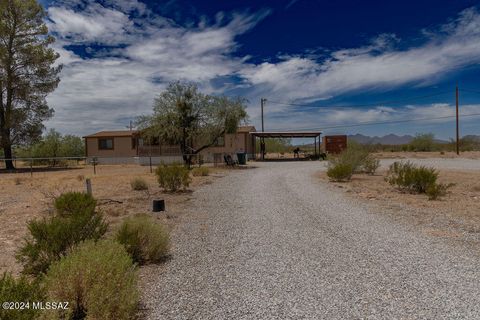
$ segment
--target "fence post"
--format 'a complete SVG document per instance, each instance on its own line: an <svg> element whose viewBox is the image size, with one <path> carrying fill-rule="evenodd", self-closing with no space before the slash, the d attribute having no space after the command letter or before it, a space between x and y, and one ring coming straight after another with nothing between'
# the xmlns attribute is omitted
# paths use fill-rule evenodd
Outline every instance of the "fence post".
<svg viewBox="0 0 480 320"><path fill-rule="evenodd" d="M92 195L92 188L91 181L88 177L85 181L86 185L86 188L87 194Z"/></svg>
<svg viewBox="0 0 480 320"><path fill-rule="evenodd" d="M152 170L152 158L150 154L149 159L149 161L150 173L154 172Z"/></svg>
<svg viewBox="0 0 480 320"><path fill-rule="evenodd" d="M33 177L33 159L30 159L30 169L31 177Z"/></svg>

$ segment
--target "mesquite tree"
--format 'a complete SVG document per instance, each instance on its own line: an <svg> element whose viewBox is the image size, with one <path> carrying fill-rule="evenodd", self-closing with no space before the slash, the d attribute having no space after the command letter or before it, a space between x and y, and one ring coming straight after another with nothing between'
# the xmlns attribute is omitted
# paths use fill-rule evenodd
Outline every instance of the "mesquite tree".
<svg viewBox="0 0 480 320"><path fill-rule="evenodd" d="M173 82L155 100L153 109L154 113L150 116L141 117L138 122L146 137L158 138L161 142L171 144L180 145L184 161L187 165L191 164L192 156L207 148L216 145L221 137L229 133L235 133L240 123L248 118L245 109L245 100L241 98L231 98L224 96L207 95L200 92L195 84L189 83Z"/></svg>
<svg viewBox="0 0 480 320"><path fill-rule="evenodd" d="M58 75L62 66L53 66L59 55L48 46L54 42L54 38L48 35L48 29L44 22L45 12L39 3L35 0L0 0L0 146L3 150L6 159L12 159L12 146L31 142L40 137L44 127L42 123L53 115L53 110L49 108L46 102L46 96L56 88L59 82ZM13 161L6 161L6 169L14 169Z"/></svg>

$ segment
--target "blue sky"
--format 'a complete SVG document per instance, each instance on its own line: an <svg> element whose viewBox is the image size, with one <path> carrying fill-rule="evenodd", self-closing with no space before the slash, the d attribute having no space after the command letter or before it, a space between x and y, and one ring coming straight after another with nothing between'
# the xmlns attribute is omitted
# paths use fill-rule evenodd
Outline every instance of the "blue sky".
<svg viewBox="0 0 480 320"><path fill-rule="evenodd" d="M266 129L324 129L325 133L359 133L374 135L432 132L439 138L447 139L454 136L454 118L432 119L454 115L455 87L480 91L480 8L476 1L316 1L312 0L240 1L212 1L62 0L52 1L42 0L48 14L48 27L57 40L54 46L61 56L60 62L64 65L60 87L47 99L56 112L55 117L46 124L65 133L84 134L107 129L123 129L138 115L150 113L154 96L161 92L170 81L181 80L197 82L203 91L214 94L241 95L249 99L248 110L251 123L260 128L260 97L267 98L265 113ZM461 114L480 114L480 93L460 91ZM480 115L462 118L461 134L479 134ZM418 118L416 122L340 128L331 128L366 122L399 121Z"/></svg>

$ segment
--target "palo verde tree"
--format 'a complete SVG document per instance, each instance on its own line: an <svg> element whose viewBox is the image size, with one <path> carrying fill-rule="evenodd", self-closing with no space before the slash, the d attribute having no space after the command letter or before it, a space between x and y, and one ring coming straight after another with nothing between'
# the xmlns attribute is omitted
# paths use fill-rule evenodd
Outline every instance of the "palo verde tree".
<svg viewBox="0 0 480 320"><path fill-rule="evenodd" d="M46 102L46 96L56 88L59 82L60 66L53 66L59 55L48 46L54 42L54 38L48 35L48 29L44 22L45 12L39 3L35 0L0 0L0 146L3 150L5 158L12 159L12 146L28 143L37 139L41 136L44 121L53 115L53 110L49 108ZM13 161L6 161L6 169L14 169Z"/></svg>
<svg viewBox="0 0 480 320"><path fill-rule="evenodd" d="M220 96L207 95L200 92L195 84L189 83L173 82L154 100L153 115L141 117L138 122L146 137L157 138L164 143L180 145L184 161L187 165L191 164L192 156L218 143L220 138L229 133L235 133L239 125L248 118L245 109L245 99Z"/></svg>

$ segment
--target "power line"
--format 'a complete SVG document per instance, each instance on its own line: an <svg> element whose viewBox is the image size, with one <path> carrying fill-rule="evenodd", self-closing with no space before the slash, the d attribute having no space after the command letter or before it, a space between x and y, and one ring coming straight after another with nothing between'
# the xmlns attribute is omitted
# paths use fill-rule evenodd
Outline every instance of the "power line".
<svg viewBox="0 0 480 320"><path fill-rule="evenodd" d="M363 126L373 125L390 124L398 123L413 122L423 121L436 120L452 118L456 118L456 114L451 116L436 117L412 119L397 120L378 122L371 121L369 122L362 122L354 124L343 125L329 126L315 127L307 128L285 129L274 129L272 130L285 131L309 130L319 130L339 128L345 128ZM459 116L465 117L480 116L480 113L476 113L472 114L464 114Z"/></svg>
<svg viewBox="0 0 480 320"><path fill-rule="evenodd" d="M469 89L460 89L459 87L459 91L474 93L480 94L480 91L473 90Z"/></svg>
<svg viewBox="0 0 480 320"><path fill-rule="evenodd" d="M309 104L303 104L291 103L276 101L268 100L266 101L274 104L277 104L291 106L317 107L324 108L348 108L363 107L376 106L390 104L410 101L428 98L442 95L447 93L451 93L451 91L443 91L438 93L432 94L413 97L404 99L394 100L381 101L376 103L366 104L347 105L333 106L320 105L316 106Z"/></svg>

